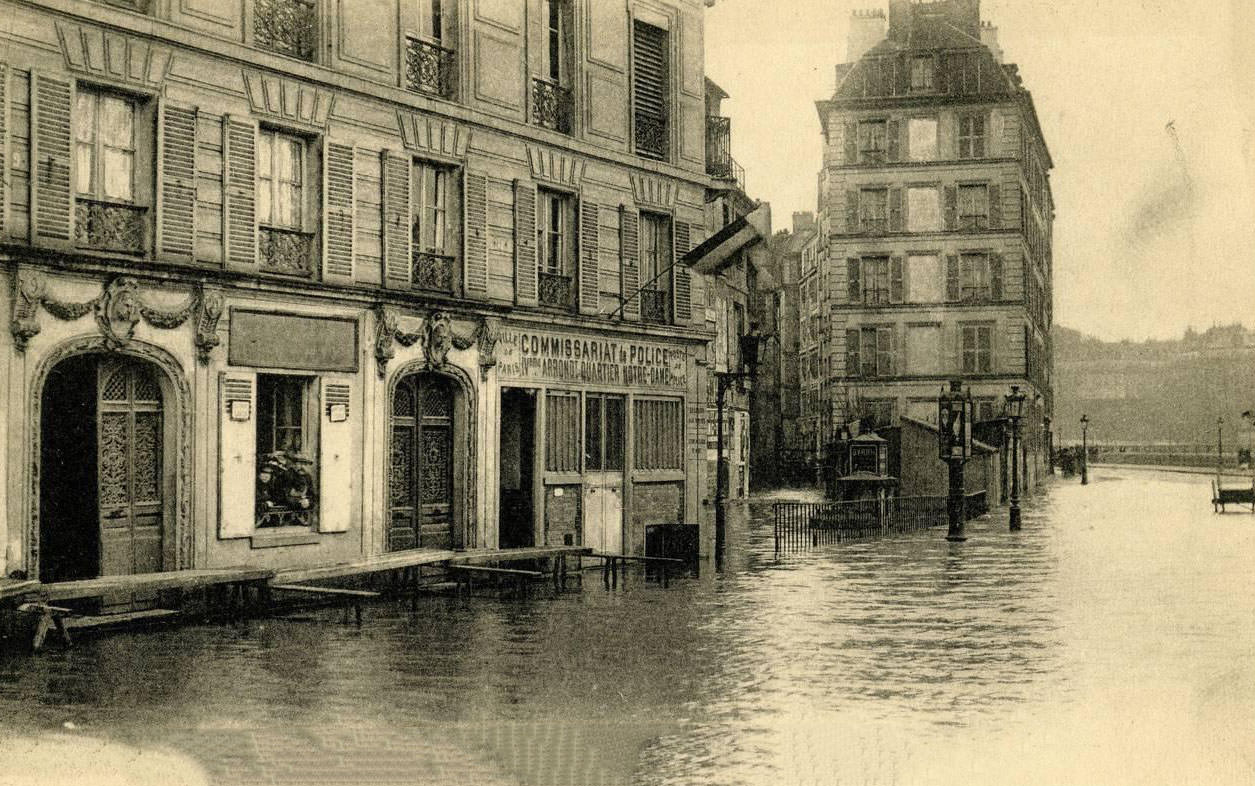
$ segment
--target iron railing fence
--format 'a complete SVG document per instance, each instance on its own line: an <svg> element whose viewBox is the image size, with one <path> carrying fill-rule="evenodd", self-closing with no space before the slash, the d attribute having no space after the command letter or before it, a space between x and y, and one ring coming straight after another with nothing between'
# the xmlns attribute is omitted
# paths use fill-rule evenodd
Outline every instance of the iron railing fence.
<svg viewBox="0 0 1255 786"><path fill-rule="evenodd" d="M773 504L775 553L803 550L850 540L911 533L946 525L948 521L947 507L948 499L944 496L918 496L816 503L800 502L781 502ZM988 513L986 492L981 491L967 495L967 519Z"/></svg>

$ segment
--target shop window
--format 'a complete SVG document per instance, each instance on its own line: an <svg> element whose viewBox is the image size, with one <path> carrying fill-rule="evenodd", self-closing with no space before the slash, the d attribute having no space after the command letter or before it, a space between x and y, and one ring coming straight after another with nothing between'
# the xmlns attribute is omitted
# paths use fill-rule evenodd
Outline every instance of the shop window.
<svg viewBox="0 0 1255 786"><path fill-rule="evenodd" d="M622 471L624 467L625 423L625 399L621 396L594 394L587 394L585 399L584 438L584 471Z"/></svg>
<svg viewBox="0 0 1255 786"><path fill-rule="evenodd" d="M261 267L263 271L306 277L313 275L314 232L305 231L310 222L307 143L304 138L276 130L262 129L258 137L256 210L259 227L259 250Z"/></svg>
<svg viewBox="0 0 1255 786"><path fill-rule="evenodd" d="M84 248L129 253L143 253L147 246L149 211L147 195L137 169L141 132L142 102L136 98L116 93L80 88L76 97L75 113L76 201L75 232L77 245Z"/></svg>
<svg viewBox="0 0 1255 786"><path fill-rule="evenodd" d="M578 473L580 469L580 437L581 433L580 410L580 398L578 393L559 391L551 391L546 396L545 422L546 426L546 470L550 472L563 472Z"/></svg>
<svg viewBox="0 0 1255 786"><path fill-rule="evenodd" d="M417 289L448 294L456 294L460 266L458 262L460 241L458 230L460 220L456 169L423 162L415 162L413 166L411 205L412 215L412 285Z"/></svg>
<svg viewBox="0 0 1255 786"><path fill-rule="evenodd" d="M259 375L257 382L257 528L289 526L312 527L317 510L316 455L316 436L313 432L318 421L314 414L314 378L284 375Z"/></svg>

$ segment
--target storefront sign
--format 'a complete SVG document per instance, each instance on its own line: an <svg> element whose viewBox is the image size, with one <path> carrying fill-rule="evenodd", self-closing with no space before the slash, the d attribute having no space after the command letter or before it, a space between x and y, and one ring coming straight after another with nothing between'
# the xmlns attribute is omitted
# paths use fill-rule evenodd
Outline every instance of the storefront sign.
<svg viewBox="0 0 1255 786"><path fill-rule="evenodd" d="M687 351L655 341L638 341L567 335L531 330L506 328L502 333L499 347L498 370L502 378L593 385L613 385L629 387L684 389L687 377Z"/></svg>
<svg viewBox="0 0 1255 786"><path fill-rule="evenodd" d="M229 335L229 363L234 366L302 370L355 372L357 368L357 321L352 319L265 312L234 308L230 312Z"/></svg>

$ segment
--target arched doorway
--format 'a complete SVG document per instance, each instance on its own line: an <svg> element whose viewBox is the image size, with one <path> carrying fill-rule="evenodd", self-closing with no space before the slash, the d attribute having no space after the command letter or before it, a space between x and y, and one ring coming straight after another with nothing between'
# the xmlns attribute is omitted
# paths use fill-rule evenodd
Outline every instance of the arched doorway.
<svg viewBox="0 0 1255 786"><path fill-rule="evenodd" d="M56 364L49 372L42 391L40 425L40 579L45 582L159 571L168 567L166 555L172 546L168 530L168 447L165 399L156 366L134 357L90 354L73 356ZM106 604L131 601L126 599L106 599Z"/></svg>
<svg viewBox="0 0 1255 786"><path fill-rule="evenodd" d="M395 387L391 404L391 419L389 483L389 521L387 547L389 551L416 548L450 549L463 546L455 522L454 478L455 472L454 436L457 429L464 428L455 415L456 386L451 378L435 373L417 373L404 376Z"/></svg>

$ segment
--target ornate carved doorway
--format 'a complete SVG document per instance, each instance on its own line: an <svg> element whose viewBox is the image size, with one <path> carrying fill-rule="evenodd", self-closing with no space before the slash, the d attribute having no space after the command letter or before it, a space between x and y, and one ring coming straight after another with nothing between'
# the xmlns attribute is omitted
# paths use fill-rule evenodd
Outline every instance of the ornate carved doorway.
<svg viewBox="0 0 1255 786"><path fill-rule="evenodd" d="M435 374L412 374L399 381L392 402L388 550L423 548L448 549L458 546L453 524L454 386L448 378Z"/></svg>
<svg viewBox="0 0 1255 786"><path fill-rule="evenodd" d="M50 581L161 571L165 567L166 535L165 429L162 391L153 365L133 358L90 356L73 357L54 367L44 387L41 411L40 579ZM106 605L131 602L128 598L106 598Z"/></svg>

